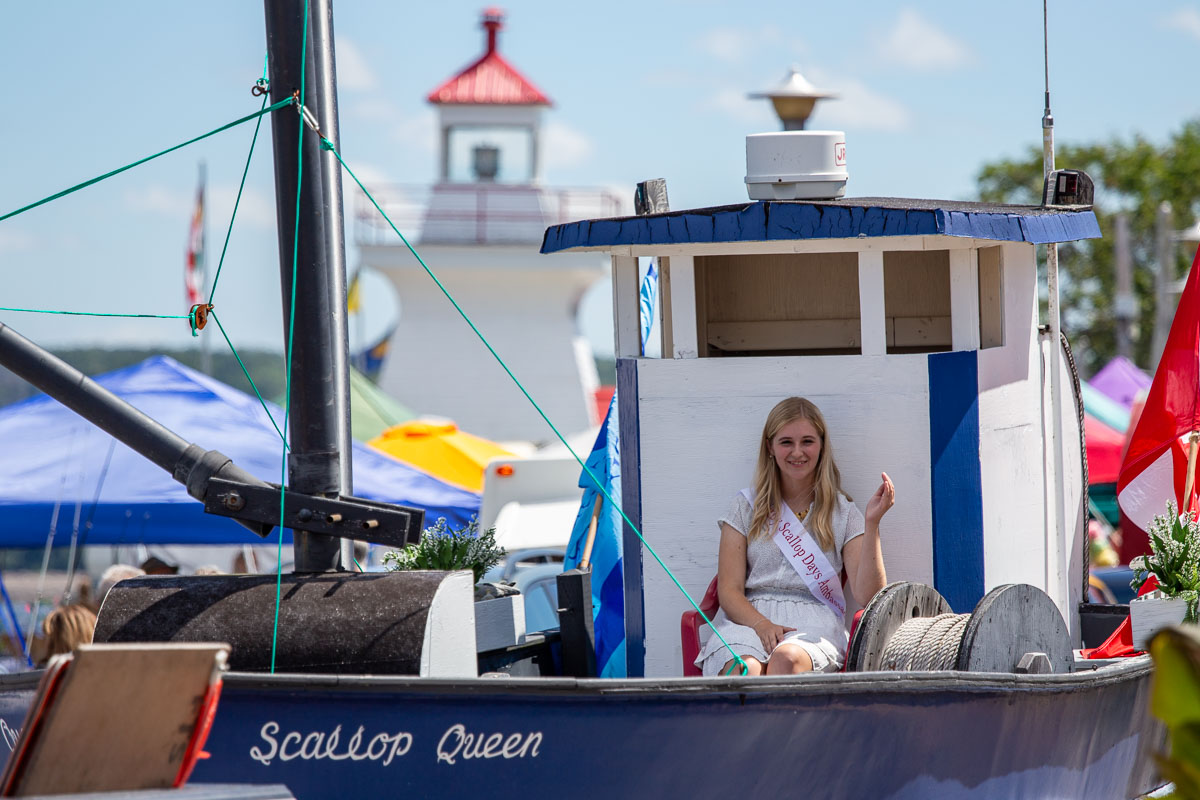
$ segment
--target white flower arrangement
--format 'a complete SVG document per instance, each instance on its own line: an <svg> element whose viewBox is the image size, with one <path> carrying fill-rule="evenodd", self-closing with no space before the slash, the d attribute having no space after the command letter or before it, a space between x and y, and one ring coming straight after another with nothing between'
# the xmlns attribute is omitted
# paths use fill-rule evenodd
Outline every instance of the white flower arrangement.
<svg viewBox="0 0 1200 800"><path fill-rule="evenodd" d="M1133 589L1139 589L1151 573L1156 577L1162 594L1168 597L1183 599L1188 604L1184 622L1197 623L1197 606L1200 599L1200 523L1191 512L1179 515L1174 501L1167 501L1167 515L1155 516L1148 531L1152 552L1150 556L1140 556L1131 560L1130 567L1134 570Z"/></svg>

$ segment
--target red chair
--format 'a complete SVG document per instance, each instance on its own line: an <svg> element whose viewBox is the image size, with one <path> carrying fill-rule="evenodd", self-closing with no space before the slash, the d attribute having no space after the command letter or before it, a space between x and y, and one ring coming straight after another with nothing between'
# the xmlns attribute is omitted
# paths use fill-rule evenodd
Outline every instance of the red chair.
<svg viewBox="0 0 1200 800"><path fill-rule="evenodd" d="M681 617L681 637L683 668L683 676L701 676L702 672L694 663L700 651L700 629L705 623L700 613L693 609L684 612ZM715 575L698 607L711 621L719 609L719 601L716 576ZM849 633L851 640L863 612L861 608L854 615ZM845 586L846 576L843 570L842 583ZM846 670L845 663L841 671Z"/></svg>
<svg viewBox="0 0 1200 800"><path fill-rule="evenodd" d="M703 673L694 663L700 651L700 639L699 634L701 626L705 624L703 618L694 608L683 613L681 620L681 638L683 654L683 676L699 676ZM699 605L700 609L712 620L719 608L719 600L717 592L717 578L715 575Z"/></svg>

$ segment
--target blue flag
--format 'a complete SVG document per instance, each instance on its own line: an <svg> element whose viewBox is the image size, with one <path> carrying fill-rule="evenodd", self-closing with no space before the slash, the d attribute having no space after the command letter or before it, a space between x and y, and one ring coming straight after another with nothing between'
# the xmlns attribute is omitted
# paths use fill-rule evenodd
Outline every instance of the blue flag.
<svg viewBox="0 0 1200 800"><path fill-rule="evenodd" d="M611 501L604 500L599 514L591 557L594 624L597 674L603 677L626 677L622 543L623 519L619 510ZM564 569L575 568L580 562L597 497L603 497L586 470L589 470L601 482L610 496L619 503L621 499L620 477L619 418L615 392L590 454L585 462L587 469L581 473L579 484L584 491L564 560ZM656 259L651 262L640 288L641 333L643 354L651 330L657 293L658 273Z"/></svg>

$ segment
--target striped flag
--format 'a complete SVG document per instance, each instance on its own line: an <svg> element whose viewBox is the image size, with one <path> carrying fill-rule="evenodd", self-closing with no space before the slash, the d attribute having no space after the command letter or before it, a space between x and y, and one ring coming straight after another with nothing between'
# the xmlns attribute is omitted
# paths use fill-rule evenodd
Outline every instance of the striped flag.
<svg viewBox="0 0 1200 800"><path fill-rule="evenodd" d="M605 500L599 513L591 558L595 645L597 674L602 677L626 677L622 534L624 523L621 514L611 502ZM604 485L609 495L619 503L621 499L618 400L615 392L591 452L585 462L587 467ZM585 470L580 477L579 485L584 491L564 560L564 569L572 569L580 563L596 499L601 494ZM658 284L657 259L653 259L642 282L640 292L642 349L644 353L653 323Z"/></svg>
<svg viewBox="0 0 1200 800"><path fill-rule="evenodd" d="M205 171L201 165L199 186L197 192L196 204L191 223L185 266L184 280L187 304L190 307L203 302L204 268L204 216L205 194Z"/></svg>

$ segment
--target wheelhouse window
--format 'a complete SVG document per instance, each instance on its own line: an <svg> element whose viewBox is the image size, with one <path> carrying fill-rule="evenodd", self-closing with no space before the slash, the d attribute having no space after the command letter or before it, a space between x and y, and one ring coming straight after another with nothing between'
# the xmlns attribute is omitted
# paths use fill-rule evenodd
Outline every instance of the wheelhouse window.
<svg viewBox="0 0 1200 800"><path fill-rule="evenodd" d="M861 333L857 253L725 255L696 257L697 335L702 357L861 354Z"/></svg>

